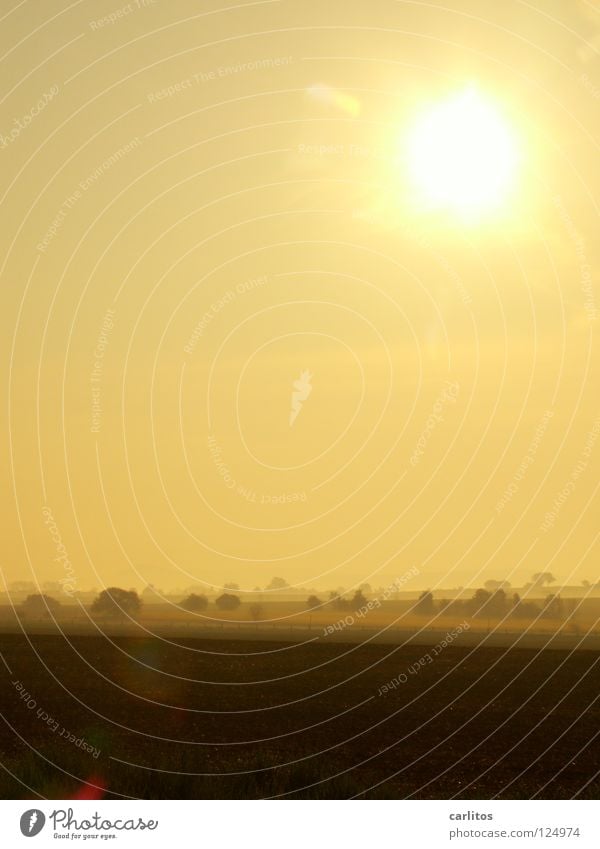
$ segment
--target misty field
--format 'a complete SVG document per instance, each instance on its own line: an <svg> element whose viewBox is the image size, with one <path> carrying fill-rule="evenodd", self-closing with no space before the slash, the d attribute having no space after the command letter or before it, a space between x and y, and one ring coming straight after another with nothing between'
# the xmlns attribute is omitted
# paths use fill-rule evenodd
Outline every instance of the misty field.
<svg viewBox="0 0 600 849"><path fill-rule="evenodd" d="M301 644L236 640L171 640L28 634L0 636L0 649L4 658L1 796L11 798L127 797L208 798L314 797L321 798L456 798L597 797L600 787L597 736L600 719L597 652L446 646L434 655L432 646L357 645L319 641Z"/></svg>

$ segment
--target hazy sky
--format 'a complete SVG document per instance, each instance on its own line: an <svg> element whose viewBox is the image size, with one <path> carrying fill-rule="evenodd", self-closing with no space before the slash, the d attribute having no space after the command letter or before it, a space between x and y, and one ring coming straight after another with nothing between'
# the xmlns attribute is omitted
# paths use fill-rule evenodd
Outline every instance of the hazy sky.
<svg viewBox="0 0 600 849"><path fill-rule="evenodd" d="M597 578L600 450L598 230L600 95L600 6L596 2L312 2L280 0L221 6L214 2L0 2L0 153L2 377L6 430L3 579L59 580L70 567L79 586L183 586L199 581L263 585L274 575L309 585L386 584L416 564L421 585L456 586L502 576L517 584L543 568L569 582ZM416 115L471 85L500 113L519 150L519 163L510 200L502 209L469 219L416 204L403 150Z"/></svg>

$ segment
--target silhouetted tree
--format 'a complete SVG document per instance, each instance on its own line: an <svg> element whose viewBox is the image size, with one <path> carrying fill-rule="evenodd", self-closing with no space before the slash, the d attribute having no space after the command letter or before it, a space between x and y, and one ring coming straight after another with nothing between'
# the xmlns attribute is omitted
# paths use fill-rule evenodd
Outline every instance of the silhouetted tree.
<svg viewBox="0 0 600 849"><path fill-rule="evenodd" d="M57 613L61 606L60 602L50 596L43 594L31 594L22 602L22 611L28 616L40 618L49 618Z"/></svg>
<svg viewBox="0 0 600 849"><path fill-rule="evenodd" d="M233 595L228 593L224 593L216 599L215 603L220 610L235 610L240 606L241 602L238 596Z"/></svg>
<svg viewBox="0 0 600 849"><path fill-rule="evenodd" d="M533 587L538 588L542 587L547 584L555 583L556 581L555 577L549 572L538 572L532 575L532 583Z"/></svg>
<svg viewBox="0 0 600 849"><path fill-rule="evenodd" d="M208 598L202 594L191 593L181 602L181 606L185 609L192 612L198 612L204 610L208 605Z"/></svg>
<svg viewBox="0 0 600 849"><path fill-rule="evenodd" d="M253 620L257 621L262 618L263 608L262 604L258 603L254 603L250 605L249 609Z"/></svg>
<svg viewBox="0 0 600 849"><path fill-rule="evenodd" d="M466 604L466 609L471 616L478 617L484 617L488 615L486 607L491 597L491 593L484 589L476 589L473 596Z"/></svg>
<svg viewBox="0 0 600 849"><path fill-rule="evenodd" d="M518 593L515 593L512 598L512 603L511 616L523 619L527 618L532 619L538 615L539 611L535 604L528 602L524 602L521 598Z"/></svg>
<svg viewBox="0 0 600 849"><path fill-rule="evenodd" d="M557 594L550 594L546 597L542 611L542 616L549 618L558 618L562 616L563 612L563 602Z"/></svg>
<svg viewBox="0 0 600 849"><path fill-rule="evenodd" d="M116 587L111 587L102 591L94 601L91 608L93 614L120 617L134 616L139 613L142 604L140 598L135 590L126 590Z"/></svg>
<svg viewBox="0 0 600 849"><path fill-rule="evenodd" d="M490 580L492 579L486 581L484 585L485 589L491 592L500 589L506 590L510 589L511 585L509 581L501 580Z"/></svg>
<svg viewBox="0 0 600 849"><path fill-rule="evenodd" d="M358 610L362 607L367 604L367 599L360 588L355 593L349 605L353 610Z"/></svg>
<svg viewBox="0 0 600 849"><path fill-rule="evenodd" d="M333 608L337 610L343 610L348 608L348 601L342 597L338 591L332 591L329 595L329 601Z"/></svg>
<svg viewBox="0 0 600 849"><path fill-rule="evenodd" d="M507 612L508 606L506 595L503 589L496 589L491 595L486 605L486 615L500 618Z"/></svg>
<svg viewBox="0 0 600 849"><path fill-rule="evenodd" d="M149 584L149 585L145 587L141 594L141 598L143 603L160 603L164 601L164 595L161 590L157 589L153 584Z"/></svg>
<svg viewBox="0 0 600 849"><path fill-rule="evenodd" d="M266 588L268 590L279 590L289 588L289 584L283 578L279 577L273 577L272 579Z"/></svg>
<svg viewBox="0 0 600 849"><path fill-rule="evenodd" d="M414 612L419 615L430 615L434 613L434 608L433 595L429 590L425 590L420 595L414 607Z"/></svg>
<svg viewBox="0 0 600 849"><path fill-rule="evenodd" d="M315 608L321 606L322 602L316 595L313 594L308 597L306 604L306 607L309 609Z"/></svg>

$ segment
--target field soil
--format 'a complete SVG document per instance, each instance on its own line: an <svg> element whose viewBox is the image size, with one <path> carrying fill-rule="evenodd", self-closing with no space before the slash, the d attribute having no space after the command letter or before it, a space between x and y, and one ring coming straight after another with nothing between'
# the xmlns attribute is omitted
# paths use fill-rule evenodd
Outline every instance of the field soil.
<svg viewBox="0 0 600 849"><path fill-rule="evenodd" d="M600 787L600 652L449 645L434 653L433 645L354 644L317 639L296 643L242 639L146 638L31 634L0 634L2 703L0 795L4 798L352 798L597 798Z"/></svg>

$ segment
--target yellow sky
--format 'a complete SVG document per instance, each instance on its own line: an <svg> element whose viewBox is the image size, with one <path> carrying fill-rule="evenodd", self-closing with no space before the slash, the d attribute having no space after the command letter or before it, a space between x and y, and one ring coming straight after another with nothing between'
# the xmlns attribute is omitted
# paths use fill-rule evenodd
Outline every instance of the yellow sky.
<svg viewBox="0 0 600 849"><path fill-rule="evenodd" d="M255 2L220 8L215 2L53 2L28 3L0 3L0 145L2 380L6 424L3 578L56 581L66 573L43 510L49 508L79 587L214 584L235 580L248 589L279 574L292 583L322 586L388 583L415 563L423 586L477 584L496 576L518 583L545 568L569 582L598 578L598 486L600 463L598 228L600 96L600 12L593 3L532 2L375 3ZM450 213L416 206L401 150L418 111L470 86L498 109L520 145L522 164L509 208L466 222Z"/></svg>

